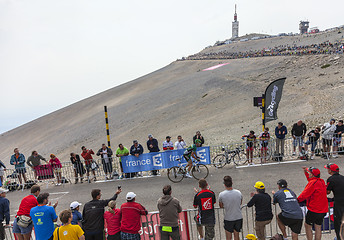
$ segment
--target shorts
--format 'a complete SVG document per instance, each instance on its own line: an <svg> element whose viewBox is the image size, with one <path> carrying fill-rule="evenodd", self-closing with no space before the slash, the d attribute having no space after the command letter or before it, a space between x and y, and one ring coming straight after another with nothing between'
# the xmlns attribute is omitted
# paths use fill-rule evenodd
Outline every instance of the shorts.
<svg viewBox="0 0 344 240"><path fill-rule="evenodd" d="M268 148L268 142L262 141L261 144L261 150L267 150Z"/></svg>
<svg viewBox="0 0 344 240"><path fill-rule="evenodd" d="M62 169L60 168L54 168L53 171L54 169L54 173L61 173L62 171Z"/></svg>
<svg viewBox="0 0 344 240"><path fill-rule="evenodd" d="M284 217L281 212L279 215L278 213L278 217L282 223L286 226L290 227L290 228L292 231L293 232L300 235L302 227L303 219L295 219Z"/></svg>
<svg viewBox="0 0 344 240"><path fill-rule="evenodd" d="M17 218L16 218L13 223L13 233L24 234L31 233L33 229L33 223L31 223L28 227L24 228L19 226L17 223Z"/></svg>
<svg viewBox="0 0 344 240"><path fill-rule="evenodd" d="M86 170L88 174L91 170L92 172L92 169L91 165L93 164L89 163L91 164L85 164Z"/></svg>
<svg viewBox="0 0 344 240"><path fill-rule="evenodd" d="M311 225L314 223L314 224L318 225L322 225L324 217L325 217L327 213L316 213L308 210L306 216L305 220L306 224Z"/></svg>
<svg viewBox="0 0 344 240"><path fill-rule="evenodd" d="M124 240L139 240L141 239L140 234L133 234L129 233L121 232L121 239Z"/></svg>
<svg viewBox="0 0 344 240"><path fill-rule="evenodd" d="M240 232L242 228L243 223L243 219L238 219L240 220L230 221L224 220L224 229L229 232L232 233L235 231L238 232Z"/></svg>
<svg viewBox="0 0 344 240"><path fill-rule="evenodd" d="M249 151L254 151L254 146L253 142L249 141L251 142L246 142L246 150Z"/></svg>
<svg viewBox="0 0 344 240"><path fill-rule="evenodd" d="M309 140L305 142L305 145L311 145L311 150L312 152L316 150L315 149L317 145L317 141L313 142L310 142Z"/></svg>
<svg viewBox="0 0 344 240"><path fill-rule="evenodd" d="M323 139L323 145L332 146L332 139L327 139L323 138L322 141Z"/></svg>
<svg viewBox="0 0 344 240"><path fill-rule="evenodd" d="M293 141L293 146L302 146L303 144L303 140L302 136L295 136L295 139Z"/></svg>
<svg viewBox="0 0 344 240"><path fill-rule="evenodd" d="M183 155L185 159L187 162L192 161L191 156L191 154L187 153L186 153Z"/></svg>
<svg viewBox="0 0 344 240"><path fill-rule="evenodd" d="M341 137L334 137L333 140L333 146L339 146L341 143Z"/></svg>

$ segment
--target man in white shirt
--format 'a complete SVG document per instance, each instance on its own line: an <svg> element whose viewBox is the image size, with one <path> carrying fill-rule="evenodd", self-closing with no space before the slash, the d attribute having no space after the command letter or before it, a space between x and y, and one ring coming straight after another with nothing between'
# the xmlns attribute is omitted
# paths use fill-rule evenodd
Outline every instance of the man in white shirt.
<svg viewBox="0 0 344 240"><path fill-rule="evenodd" d="M232 235L234 232L234 240L239 240L239 234L242 228L243 221L243 217L241 212L242 196L241 192L239 190L233 189L232 184L232 178L229 176L224 176L223 181L225 188L226 189L219 194L219 204L220 208L225 208L224 219L224 225L226 236L226 240L232 240Z"/></svg>
<svg viewBox="0 0 344 240"><path fill-rule="evenodd" d="M330 122L324 124L322 128L322 135L324 154L323 158L328 158L331 150L332 142L333 137L336 129L335 120L336 119L331 119Z"/></svg>
<svg viewBox="0 0 344 240"><path fill-rule="evenodd" d="M186 144L182 137L182 136L179 135L177 139L178 139L175 143L175 149L182 149L186 148Z"/></svg>
<svg viewBox="0 0 344 240"><path fill-rule="evenodd" d="M112 158L113 153L111 149L104 144L102 144L102 148L99 149L96 155L99 156L101 156L102 163L103 165L103 169L106 176L106 180L114 178L113 177L112 171L113 173ZM109 174L109 178L108 176Z"/></svg>

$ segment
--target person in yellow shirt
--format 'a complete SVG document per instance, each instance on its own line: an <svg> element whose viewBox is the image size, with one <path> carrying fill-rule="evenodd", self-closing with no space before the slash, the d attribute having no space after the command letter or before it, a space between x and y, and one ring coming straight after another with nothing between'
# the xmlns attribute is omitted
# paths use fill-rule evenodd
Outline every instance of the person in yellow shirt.
<svg viewBox="0 0 344 240"><path fill-rule="evenodd" d="M59 217L61 222L62 222L62 226L55 229L53 236L53 240L85 240L84 232L79 225L73 225L71 224L72 218L72 211L70 210L65 210L60 213Z"/></svg>

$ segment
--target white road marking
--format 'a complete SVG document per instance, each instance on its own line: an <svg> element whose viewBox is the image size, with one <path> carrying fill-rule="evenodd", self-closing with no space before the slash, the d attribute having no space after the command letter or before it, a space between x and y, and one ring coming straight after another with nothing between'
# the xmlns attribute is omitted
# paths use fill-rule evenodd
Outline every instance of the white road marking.
<svg viewBox="0 0 344 240"><path fill-rule="evenodd" d="M256 167L264 166L273 165L283 164L292 163L302 162L306 162L308 160L295 160L293 161L277 162L271 163L257 164L253 165L237 166L235 167L237 168L241 168Z"/></svg>

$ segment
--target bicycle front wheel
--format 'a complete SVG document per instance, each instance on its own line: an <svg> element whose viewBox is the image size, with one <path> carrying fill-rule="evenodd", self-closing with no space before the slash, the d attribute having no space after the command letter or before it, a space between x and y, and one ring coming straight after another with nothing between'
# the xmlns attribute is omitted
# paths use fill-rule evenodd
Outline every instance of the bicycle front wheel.
<svg viewBox="0 0 344 240"><path fill-rule="evenodd" d="M184 176L184 174L181 168L179 167L173 167L168 169L167 175L170 181L175 182L173 183L177 183L183 180Z"/></svg>
<svg viewBox="0 0 344 240"><path fill-rule="evenodd" d="M237 165L243 165L248 161L246 156L244 152L243 151L239 151L236 155L232 157L232 159L235 164L235 165L239 166Z"/></svg>
<svg viewBox="0 0 344 240"><path fill-rule="evenodd" d="M193 166L191 172L192 170L192 175L195 179L200 180L198 179L204 178L204 179L208 176L209 172L209 170L207 166L202 164L198 164Z"/></svg>
<svg viewBox="0 0 344 240"><path fill-rule="evenodd" d="M224 154L218 154L220 155L216 155L213 160L213 165L217 168L221 168L225 166L226 162L226 158Z"/></svg>

